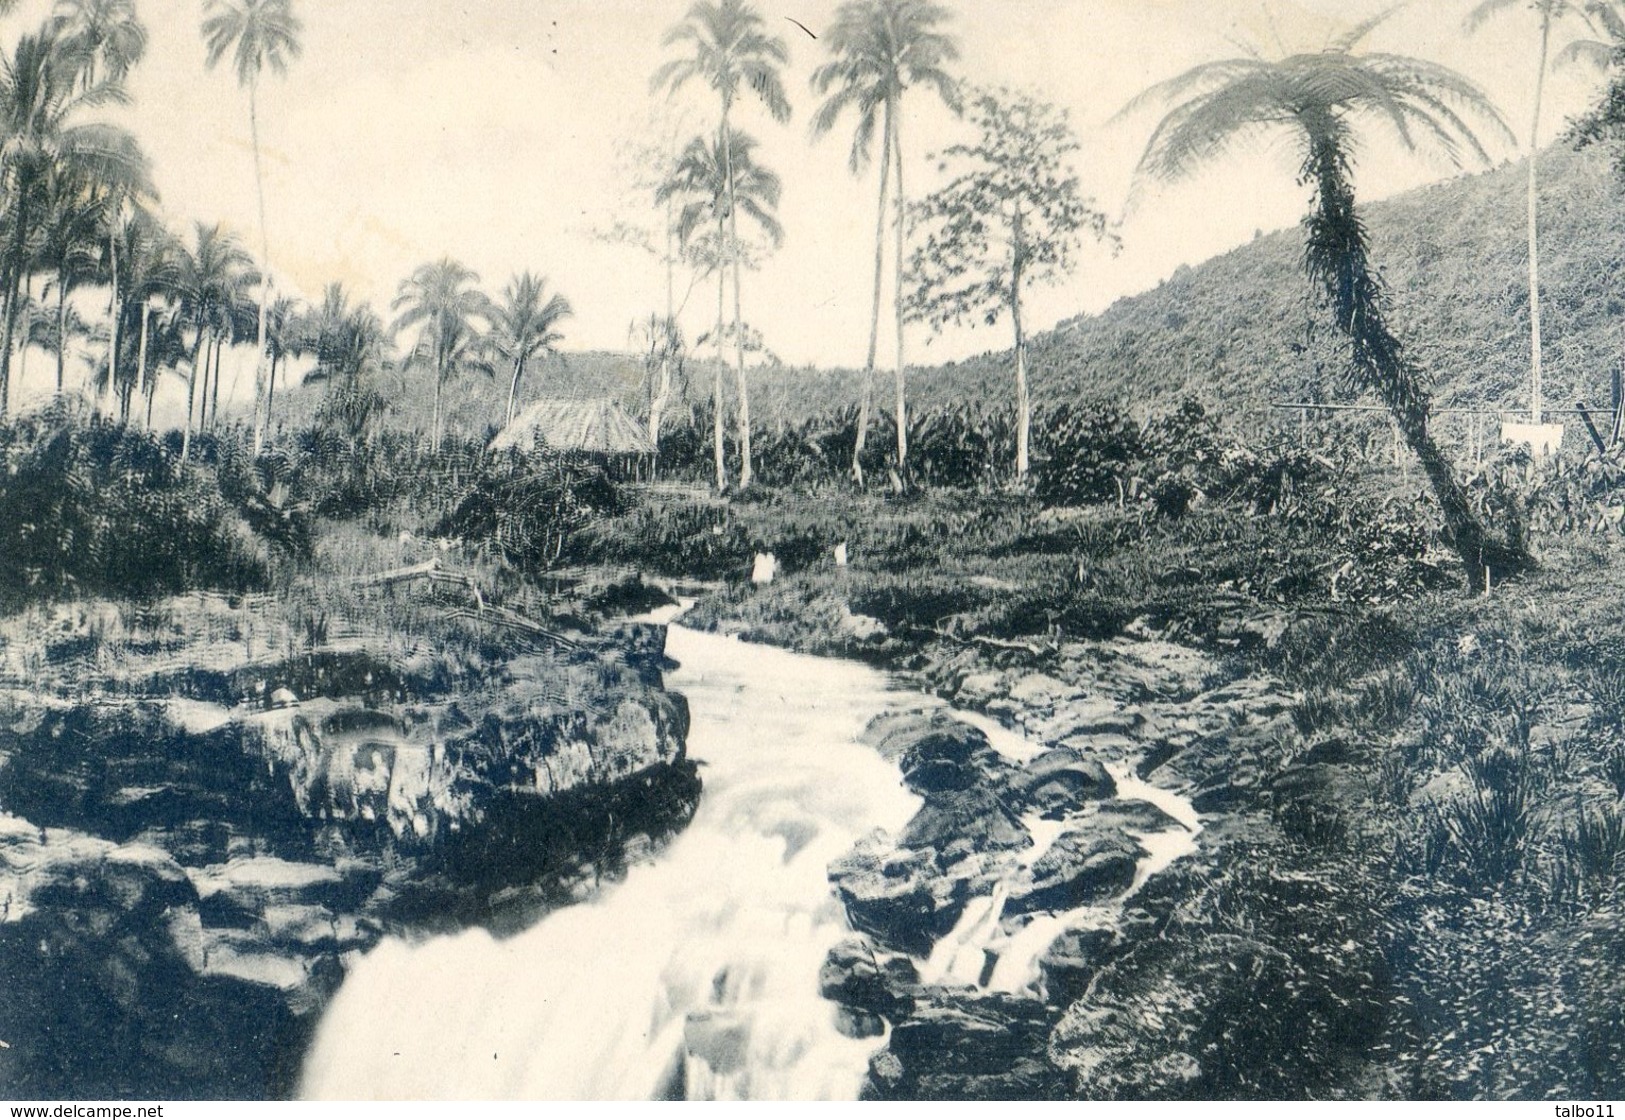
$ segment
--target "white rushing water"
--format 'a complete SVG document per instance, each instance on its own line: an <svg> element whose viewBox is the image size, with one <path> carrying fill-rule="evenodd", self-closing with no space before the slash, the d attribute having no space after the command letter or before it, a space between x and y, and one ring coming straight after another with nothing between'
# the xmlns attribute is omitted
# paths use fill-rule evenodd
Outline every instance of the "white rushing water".
<svg viewBox="0 0 1625 1120"><path fill-rule="evenodd" d="M827 880L827 865L876 827L898 832L919 806L895 769L855 739L874 714L920 698L888 691L885 677L862 666L802 656L672 626L667 650L683 667L668 675L668 686L688 697L692 719L688 752L700 763L704 790L694 821L667 849L591 902L559 910L522 934L500 941L479 929L414 945L389 938L355 964L323 1019L305 1068L304 1095L324 1099L646 1099L670 1090L679 1061L689 1097L780 1099L855 1099L877 1039L851 1040L836 1030L837 1007L817 995L817 974L829 949L849 931Z"/></svg>
<svg viewBox="0 0 1625 1120"><path fill-rule="evenodd" d="M896 769L856 738L875 714L940 705L934 698L890 689L883 675L858 665L791 653L671 626L667 652L682 665L666 679L690 704L689 755L700 763L703 792L693 822L667 849L589 902L560 910L506 941L477 929L416 944L389 938L354 964L320 1026L304 1071L304 1096L325 1099L647 1099L681 1090L692 1099L854 1099L881 1039L851 1040L836 1028L838 1008L817 994L817 977L828 951L850 932L828 882L827 865L877 828L898 834L920 805ZM1113 921L1110 904L1007 921L1002 883L989 896L972 900L957 927L919 964L923 979L1014 992L1034 986L1041 953L1063 930ZM1111 767L1122 798L1152 801L1180 826L1139 838L1147 852L1132 888L1192 848L1200 824L1188 801L1138 780L1126 766ZM958 712L1011 761L1026 761L1044 748L984 717ZM1067 826L1032 815L1024 820L1036 843L1019 860L1031 867Z"/></svg>

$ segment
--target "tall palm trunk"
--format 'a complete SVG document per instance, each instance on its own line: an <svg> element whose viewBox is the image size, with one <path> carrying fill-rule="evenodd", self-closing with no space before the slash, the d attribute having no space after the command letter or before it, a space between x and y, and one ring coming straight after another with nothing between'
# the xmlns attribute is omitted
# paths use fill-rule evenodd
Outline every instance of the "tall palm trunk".
<svg viewBox="0 0 1625 1120"><path fill-rule="evenodd" d="M852 463L852 472L855 485L862 487L864 482L861 460L865 449L871 413L878 345L878 326L882 304L885 231L893 141L892 100L888 97L884 113L884 127L879 181L870 330L866 359L860 389L859 411Z"/></svg>
<svg viewBox="0 0 1625 1120"><path fill-rule="evenodd" d="M432 431L433 450L437 453L441 450L443 433L442 402L442 393L445 377L445 359L437 355L435 388L433 408Z"/></svg>
<svg viewBox="0 0 1625 1120"><path fill-rule="evenodd" d="M727 491L727 481L724 442L723 397L723 371L726 364L723 339L726 274L724 263L719 257L717 269L718 281L717 315L715 329L716 364L714 370L713 397L713 434L716 484L719 494ZM719 242L725 232L719 222Z"/></svg>
<svg viewBox="0 0 1625 1120"><path fill-rule="evenodd" d="M1410 361L1385 321L1381 283L1370 270L1367 237L1358 215L1343 149L1341 123L1331 119L1310 128L1310 150L1304 166L1304 180L1315 188L1314 208L1306 224L1305 268L1324 288L1339 329L1349 338L1355 375L1382 398L1408 447L1416 454L1440 507L1447 541L1462 560L1471 588L1484 586L1492 574L1496 579L1527 568L1532 563L1520 540L1493 541L1473 510L1447 458L1434 439L1429 426L1430 401L1419 370Z"/></svg>
<svg viewBox="0 0 1625 1120"><path fill-rule="evenodd" d="M1539 134L1552 25L1552 12L1548 6L1542 6L1539 58L1528 157L1527 225L1531 345L1531 423L1542 424L1543 408L1543 366L1538 237L1538 174L1537 169Z"/></svg>
<svg viewBox="0 0 1625 1120"><path fill-rule="evenodd" d="M222 367L223 350L226 339L226 335L222 334L215 338L213 345L212 376L213 380L212 389L212 403L210 409L210 429L214 430L218 427L219 421L218 415Z"/></svg>
<svg viewBox="0 0 1625 1120"><path fill-rule="evenodd" d="M67 335L66 305L65 300L66 284L64 274L59 269L56 288L57 300L57 320L55 378L55 393L59 397L64 393L65 368L65 351Z"/></svg>
<svg viewBox="0 0 1625 1120"><path fill-rule="evenodd" d="M507 403L505 426L509 426L513 423L516 407L517 388L524 370L524 361L522 355L514 359L511 383Z"/></svg>
<svg viewBox="0 0 1625 1120"><path fill-rule="evenodd" d="M257 77L251 76L248 85L251 129L261 240L261 279L256 342L255 377L255 393L253 417L253 454L258 457L262 447L264 424L269 422L270 401L265 386L265 366L267 323L267 309L270 278L267 225L261 153L257 120ZM266 412L262 423L260 404L261 396L266 395Z"/></svg>
<svg viewBox="0 0 1625 1120"><path fill-rule="evenodd" d="M138 394L147 397L148 403L146 427L150 428L150 405L151 395L147 387L147 371L146 367L149 341L149 328L151 309L144 301L141 310L141 330L139 342L136 384Z"/></svg>
<svg viewBox="0 0 1625 1120"><path fill-rule="evenodd" d="M199 361L204 359L206 330L200 325L198 329L198 337L194 344L188 373L187 394L187 414L183 432L183 443L180 460L183 464L188 461L192 435L193 416L196 397L198 366Z"/></svg>
<svg viewBox="0 0 1625 1120"><path fill-rule="evenodd" d="M896 287L894 297L896 340L896 406L897 472L899 479L905 478L908 446L907 437L904 282L904 263L907 205L904 177L903 151L901 139L902 108L900 95L893 110L892 131L893 148L896 165L897 208L895 253Z"/></svg>
<svg viewBox="0 0 1625 1120"><path fill-rule="evenodd" d="M22 175L14 186L16 205L11 240L6 259L4 293L4 337L0 341L0 419L4 419L9 413L11 359L20 299L19 295L24 273L24 254L25 236L31 216L28 201L31 185Z"/></svg>
<svg viewBox="0 0 1625 1120"><path fill-rule="evenodd" d="M1017 419L1016 434L1016 475L1018 482L1025 479L1029 470L1030 423L1030 404L1026 358L1026 344L1022 306L1022 283L1025 260L1024 215L1018 204L1014 213L1012 228L1013 234L1011 280L1011 307L1014 335Z"/></svg>
<svg viewBox="0 0 1625 1120"><path fill-rule="evenodd" d="M665 259L666 281L666 315L659 338L661 353L658 382L650 396L648 436L658 466L659 442L664 411L669 403L672 389L671 366L676 335L675 318L675 254L674 199L669 194L666 201L666 246Z"/></svg>
<svg viewBox="0 0 1625 1120"><path fill-rule="evenodd" d="M728 235L734 283L734 319L737 393L736 420L741 460L740 489L748 489L753 479L749 395L745 368L741 284L742 271L741 250L738 234L736 195L732 156L731 129L728 105L725 101L722 122L722 133L728 206Z"/></svg>
<svg viewBox="0 0 1625 1120"><path fill-rule="evenodd" d="M109 236L110 261L111 269L110 277L109 318L110 337L107 374L107 383L108 391L115 394L119 392L116 372L119 341L118 259L117 250L117 209L110 224L113 228Z"/></svg>

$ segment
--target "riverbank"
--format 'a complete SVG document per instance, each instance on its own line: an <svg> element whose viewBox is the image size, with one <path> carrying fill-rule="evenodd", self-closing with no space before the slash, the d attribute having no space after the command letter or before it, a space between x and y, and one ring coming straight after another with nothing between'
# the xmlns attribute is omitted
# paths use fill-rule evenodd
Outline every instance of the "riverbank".
<svg viewBox="0 0 1625 1120"><path fill-rule="evenodd" d="M93 601L32 607L6 620L0 647L0 905L0 1084L17 1097L261 1099L294 1093L314 1025L354 962L387 937L417 938L477 926L504 935L530 926L540 915L590 896L682 830L699 800L700 776L686 756L687 707L664 687L663 629L623 624L569 633L488 600L468 610L469 586L324 583L307 593L230 597L200 593L138 605Z"/></svg>
<svg viewBox="0 0 1625 1120"><path fill-rule="evenodd" d="M1546 1096L1614 1090L1625 1038L1605 1008L1618 1004L1625 745L1620 736L1619 586L1608 550L1576 538L1549 541L1545 572L1486 600L1414 586L1352 603L1333 583L1279 597L1224 584L1190 596L1169 592L1241 561L1212 547L1168 548L1165 530L1119 536L1091 574L1085 529L1011 532L1012 511L978 522L972 496L955 522L940 498L927 506L944 531L939 550L849 550L845 567L825 548L801 545L801 562L766 587L741 582L699 604L690 621L751 640L868 660L987 720L992 737L1019 732L1032 759L1017 767L986 739L932 723L873 729L873 744L902 763L926 805L902 832L858 846L830 874L860 937L825 962L825 993L893 1027L865 1087L875 1097L1305 1098ZM1113 820L1100 771L1144 778L1189 800L1201 817L1190 851L1143 884L1124 883L1132 851L1156 825ZM1103 897L1118 904L1110 919L1081 921L1051 941L1031 911L1073 913ZM963 968L933 977L918 966L920 956L974 928ZM1034 982L1001 992L1000 962L1044 940ZM903 504L863 528L868 540L906 538L923 509ZM1025 818L1037 760L1060 780L1041 789L1052 818L1040 835ZM818 513L788 502L780 539L805 541ZM1101 605L1097 588L1135 570L1141 592ZM771 548L775 515L757 504L752 534ZM1033 887L1056 885L1063 903L1032 906ZM1073 838L1045 867L1058 831Z"/></svg>

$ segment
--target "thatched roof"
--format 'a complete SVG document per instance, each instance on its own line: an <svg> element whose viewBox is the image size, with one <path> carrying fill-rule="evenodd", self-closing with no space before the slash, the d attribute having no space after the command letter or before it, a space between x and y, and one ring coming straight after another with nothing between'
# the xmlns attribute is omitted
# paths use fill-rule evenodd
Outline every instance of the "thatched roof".
<svg viewBox="0 0 1625 1120"><path fill-rule="evenodd" d="M494 451L513 447L527 452L541 445L555 450L610 454L641 454L654 452L644 427L611 399L591 400L540 400L521 411L511 424L495 437L491 445Z"/></svg>

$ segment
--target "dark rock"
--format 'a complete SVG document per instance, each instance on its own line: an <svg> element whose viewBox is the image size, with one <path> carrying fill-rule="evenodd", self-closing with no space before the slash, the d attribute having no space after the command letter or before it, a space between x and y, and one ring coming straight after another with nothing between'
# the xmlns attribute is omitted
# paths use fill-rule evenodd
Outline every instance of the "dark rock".
<svg viewBox="0 0 1625 1120"><path fill-rule="evenodd" d="M907 1014L914 1005L913 991L917 988L919 979L914 962L907 956L878 952L863 939L851 938L841 942L831 950L819 973L819 989L822 996L855 1010L879 1015L894 1021Z"/></svg>
<svg viewBox="0 0 1625 1120"><path fill-rule="evenodd" d="M836 1030L845 1037L857 1040L881 1037L886 1031L886 1022L881 1016L844 1006L837 1007L836 1020Z"/></svg>
<svg viewBox="0 0 1625 1120"><path fill-rule="evenodd" d="M1051 1006L1065 1007L1076 1001L1083 993L1089 982L1099 970L1126 949L1126 940L1114 928L1071 929L1064 932L1049 946L1039 960L1042 992Z"/></svg>
<svg viewBox="0 0 1625 1120"><path fill-rule="evenodd" d="M1002 772L1008 765L990 746L985 733L939 710L888 714L873 720L863 735L863 740L897 763L907 785L920 794L965 790L987 777Z"/></svg>
<svg viewBox="0 0 1625 1120"><path fill-rule="evenodd" d="M869 1099L918 1100L1052 1100L1063 1094L1062 1081L1046 1055L1051 1018L1043 1003L1026 997L936 989L905 1022L895 1025L887 1049L872 1059L865 1095Z"/></svg>
<svg viewBox="0 0 1625 1120"><path fill-rule="evenodd" d="M1116 784L1101 762L1074 748L1059 748L1040 755L1012 774L1007 783L1012 807L1019 812L1037 812L1052 819L1061 817L1086 802L1101 800L1115 796Z"/></svg>
<svg viewBox="0 0 1625 1120"><path fill-rule="evenodd" d="M970 789L935 793L927 797L925 803L905 829L900 841L901 846L913 849L928 849L937 853L939 865L945 866L968 854L995 851L1018 851L1031 845L1031 837L1026 828L999 797L989 789L978 787Z"/></svg>
<svg viewBox="0 0 1625 1120"><path fill-rule="evenodd" d="M853 928L873 936L881 946L915 956L926 956L936 941L954 927L969 897L968 884L965 879L951 880L940 875L930 852L894 852L884 855L860 850L832 863L829 874Z"/></svg>
<svg viewBox="0 0 1625 1120"><path fill-rule="evenodd" d="M1069 910L1120 894L1132 885L1139 862L1147 853L1126 833L1090 827L1065 833L1032 866L1030 885L1014 887L1006 907L1008 913L1021 913L1042 910Z"/></svg>

